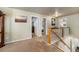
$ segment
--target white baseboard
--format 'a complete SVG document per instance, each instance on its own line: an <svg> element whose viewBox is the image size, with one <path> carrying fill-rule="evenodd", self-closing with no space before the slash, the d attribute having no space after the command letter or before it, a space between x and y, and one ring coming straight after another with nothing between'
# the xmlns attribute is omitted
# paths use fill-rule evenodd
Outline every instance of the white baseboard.
<svg viewBox="0 0 79 59"><path fill-rule="evenodd" d="M6 44L13 43L19 41L31 39L32 38L23 38L25 39L14 40L7 42L4 43Z"/></svg>

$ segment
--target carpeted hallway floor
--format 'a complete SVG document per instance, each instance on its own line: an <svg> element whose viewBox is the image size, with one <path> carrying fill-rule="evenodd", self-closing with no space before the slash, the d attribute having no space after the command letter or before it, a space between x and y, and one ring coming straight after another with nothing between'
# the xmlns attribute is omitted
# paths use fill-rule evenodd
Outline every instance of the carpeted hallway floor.
<svg viewBox="0 0 79 59"><path fill-rule="evenodd" d="M0 47L0 52L63 52L55 47L51 48L53 47L49 47L46 41L46 39L47 41L46 36L44 36L39 38L37 37L33 37L35 38L31 39L20 41L13 43L8 44L5 46L1 48Z"/></svg>

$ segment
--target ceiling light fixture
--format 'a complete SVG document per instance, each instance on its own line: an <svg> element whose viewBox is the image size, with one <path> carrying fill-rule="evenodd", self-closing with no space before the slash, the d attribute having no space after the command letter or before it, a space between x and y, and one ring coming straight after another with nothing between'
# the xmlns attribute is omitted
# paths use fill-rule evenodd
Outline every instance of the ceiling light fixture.
<svg viewBox="0 0 79 59"><path fill-rule="evenodd" d="M54 15L53 13L53 18L55 18L61 15L61 12L60 14L56 8Z"/></svg>

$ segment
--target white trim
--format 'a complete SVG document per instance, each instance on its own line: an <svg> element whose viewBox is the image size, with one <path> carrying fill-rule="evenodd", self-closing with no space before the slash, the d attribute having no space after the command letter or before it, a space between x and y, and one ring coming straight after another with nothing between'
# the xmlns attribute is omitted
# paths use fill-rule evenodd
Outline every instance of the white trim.
<svg viewBox="0 0 79 59"><path fill-rule="evenodd" d="M25 39L14 40L7 42L4 43L7 44L16 42L24 40L28 40L32 38L23 38Z"/></svg>

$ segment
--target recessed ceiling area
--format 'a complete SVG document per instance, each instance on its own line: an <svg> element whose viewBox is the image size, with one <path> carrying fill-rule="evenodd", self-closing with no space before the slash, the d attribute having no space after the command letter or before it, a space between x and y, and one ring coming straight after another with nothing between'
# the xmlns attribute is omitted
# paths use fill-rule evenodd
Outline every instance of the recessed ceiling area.
<svg viewBox="0 0 79 59"><path fill-rule="evenodd" d="M79 7L11 7L14 8L19 9L32 12L38 13L44 15L55 15L57 13L61 15L66 15L67 14L79 12Z"/></svg>

